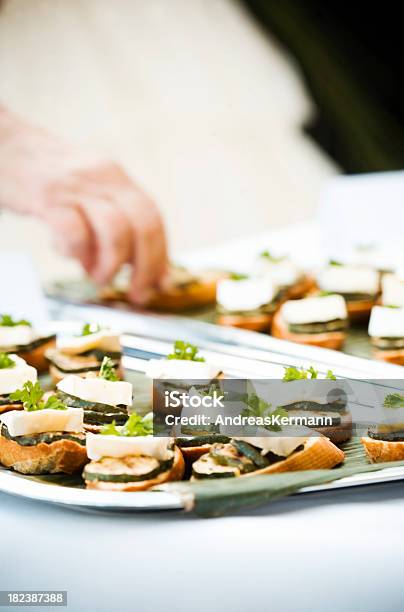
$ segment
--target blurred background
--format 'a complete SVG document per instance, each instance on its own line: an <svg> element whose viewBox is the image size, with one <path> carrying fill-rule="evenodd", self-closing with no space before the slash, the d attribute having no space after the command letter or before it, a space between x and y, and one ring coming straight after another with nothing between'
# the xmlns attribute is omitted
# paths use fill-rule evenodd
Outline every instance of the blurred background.
<svg viewBox="0 0 404 612"><path fill-rule="evenodd" d="M170 245L175 252L210 245L312 217L328 179L340 173L398 169L403 162L402 89L398 79L400 56L396 54L399 43L392 14L366 5L366 23L360 1L347 9L343 3L290 0L114 0L2 0L0 12L0 102L7 107L69 141L100 150L121 163L157 201L167 223ZM60 259L51 249L51 239L45 227L37 221L1 212L0 220L2 248L25 248L32 252L45 278L78 270L76 264Z"/></svg>

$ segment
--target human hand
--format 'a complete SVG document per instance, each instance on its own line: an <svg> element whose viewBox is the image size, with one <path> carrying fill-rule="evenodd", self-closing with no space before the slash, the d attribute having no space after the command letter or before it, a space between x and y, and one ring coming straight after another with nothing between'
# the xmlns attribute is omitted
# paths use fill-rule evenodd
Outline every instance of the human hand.
<svg viewBox="0 0 404 612"><path fill-rule="evenodd" d="M156 205L132 180L118 164L103 160L62 143L42 130L31 127L0 108L0 204L17 212L35 215L47 222L52 230L58 250L79 260L87 272L101 285L109 282L122 265L128 262L134 264L129 296L133 302L140 303L147 301L150 291L159 284L167 269L167 254L164 227Z"/></svg>

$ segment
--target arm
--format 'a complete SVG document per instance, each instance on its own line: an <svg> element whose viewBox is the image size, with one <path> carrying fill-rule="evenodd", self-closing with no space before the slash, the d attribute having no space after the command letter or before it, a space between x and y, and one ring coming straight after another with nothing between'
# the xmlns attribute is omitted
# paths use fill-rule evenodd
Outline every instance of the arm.
<svg viewBox="0 0 404 612"><path fill-rule="evenodd" d="M131 262L134 269L129 297L135 302L141 303L146 300L150 289L158 284L166 271L167 259L165 235L161 217L155 204L131 179L120 166L110 161L102 160L66 144L44 131L29 125L0 105L0 205L18 213L35 215L49 224L54 234L59 250L78 259L89 274L99 283L108 283L124 262Z"/></svg>

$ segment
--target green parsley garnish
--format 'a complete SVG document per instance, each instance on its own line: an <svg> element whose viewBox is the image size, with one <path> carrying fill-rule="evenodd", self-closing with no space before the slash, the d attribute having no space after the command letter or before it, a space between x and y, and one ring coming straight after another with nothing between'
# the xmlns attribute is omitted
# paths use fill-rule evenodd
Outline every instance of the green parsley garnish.
<svg viewBox="0 0 404 612"><path fill-rule="evenodd" d="M271 404L260 398L255 394L249 394L245 399L246 408L242 411L241 416L258 418L273 417L279 416L281 418L288 417L288 413L281 405L271 412ZM281 426L275 424L271 425L266 425L265 428L272 431L281 431Z"/></svg>
<svg viewBox="0 0 404 612"><path fill-rule="evenodd" d="M1 315L0 316L0 326L9 327L13 327L21 325L27 326L31 327L32 325L30 322L24 319L18 320L14 320L11 315L7 314L3 314Z"/></svg>
<svg viewBox="0 0 404 612"><path fill-rule="evenodd" d="M83 327L81 332L81 336L87 336L98 332L102 329L100 325L96 324L86 323Z"/></svg>
<svg viewBox="0 0 404 612"><path fill-rule="evenodd" d="M116 427L115 421L107 425L103 426L100 432L103 435L113 435L123 437L130 437L147 436L153 434L153 421L151 413L149 413L143 417L136 413L132 413L123 427Z"/></svg>
<svg viewBox="0 0 404 612"><path fill-rule="evenodd" d="M239 281L248 279L249 277L248 275L244 273L232 272L230 274L230 280Z"/></svg>
<svg viewBox="0 0 404 612"><path fill-rule="evenodd" d="M285 373L284 371L283 381L288 382L296 380L317 379L318 377L318 371L312 366L307 369L302 368L300 369L292 366L290 367L285 367ZM332 371L328 370L325 377L327 379L336 380L336 377Z"/></svg>
<svg viewBox="0 0 404 612"><path fill-rule="evenodd" d="M62 410L66 410L67 406L54 395L50 396L45 402L43 399L44 391L41 387L39 381L34 384L30 381L23 384L23 388L16 391L10 394L10 399L14 401L21 401L23 405L24 410L29 411L33 411L47 409Z"/></svg>
<svg viewBox="0 0 404 612"><path fill-rule="evenodd" d="M342 266L345 265L341 262L336 260L330 259L328 263L329 266Z"/></svg>
<svg viewBox="0 0 404 612"><path fill-rule="evenodd" d="M115 367L112 359L107 356L104 356L99 373L99 377L100 377L108 381L118 381L119 379L116 373Z"/></svg>
<svg viewBox="0 0 404 612"><path fill-rule="evenodd" d="M303 368L299 369L293 366L285 367L285 373L284 371L283 381L288 382L296 380L317 379L318 375L318 371L315 370L311 365L309 369Z"/></svg>
<svg viewBox="0 0 404 612"><path fill-rule="evenodd" d="M383 404L384 407L389 408L404 408L404 395L398 393L394 393L392 394L388 394L385 398Z"/></svg>
<svg viewBox="0 0 404 612"><path fill-rule="evenodd" d="M13 359L11 359L9 355L6 353L0 353L0 369L3 369L12 368L16 365Z"/></svg>
<svg viewBox="0 0 404 612"><path fill-rule="evenodd" d="M278 263L286 259L286 256L279 256L277 257L271 254L268 250L265 250L261 252L259 256L273 263Z"/></svg>
<svg viewBox="0 0 404 612"><path fill-rule="evenodd" d="M186 360L200 362L205 362L205 358L197 356L199 349L194 345L180 340L176 340L174 346L173 353L167 354L167 359L172 360L172 359L181 360Z"/></svg>
<svg viewBox="0 0 404 612"><path fill-rule="evenodd" d="M392 309L399 309L400 307L401 306L390 304L386 305L384 305L384 307Z"/></svg>
<svg viewBox="0 0 404 612"><path fill-rule="evenodd" d="M335 293L329 291L323 290L322 290L314 297L326 297L331 295L335 295Z"/></svg>

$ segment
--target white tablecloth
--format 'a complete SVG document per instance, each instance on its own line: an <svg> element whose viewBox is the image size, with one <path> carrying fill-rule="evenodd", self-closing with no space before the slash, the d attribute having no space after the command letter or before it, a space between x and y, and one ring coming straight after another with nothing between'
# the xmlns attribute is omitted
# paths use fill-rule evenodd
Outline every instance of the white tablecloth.
<svg viewBox="0 0 404 612"><path fill-rule="evenodd" d="M88 514L0 495L1 555L0 589L62 589L68 591L69 610L160 612L164 610L182 611L231 610L235 612L278 610L338 611L343 610L390 611L403 609L403 588L404 488L401 483L292 497L231 516L214 519L204 519L178 513L138 515Z"/></svg>

